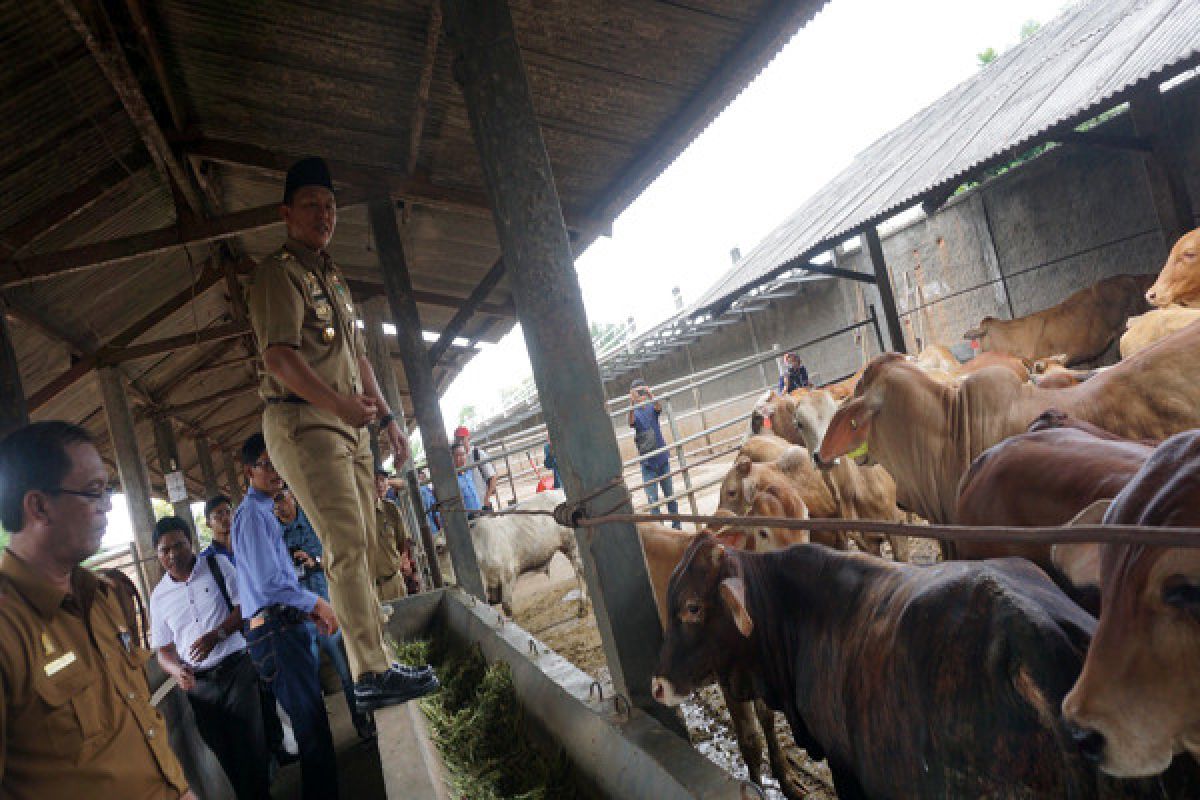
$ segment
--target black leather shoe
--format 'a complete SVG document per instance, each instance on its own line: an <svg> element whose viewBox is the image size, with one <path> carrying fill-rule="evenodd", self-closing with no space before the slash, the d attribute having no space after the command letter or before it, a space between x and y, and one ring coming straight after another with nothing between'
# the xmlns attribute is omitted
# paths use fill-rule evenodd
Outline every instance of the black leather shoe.
<svg viewBox="0 0 1200 800"><path fill-rule="evenodd" d="M366 673L355 684L354 691L358 713L362 713L385 707L400 704L432 693L440 689L440 683L432 670L426 675L407 675L393 667L384 673Z"/></svg>
<svg viewBox="0 0 1200 800"><path fill-rule="evenodd" d="M392 662L390 669L408 677L422 679L434 674L433 668L428 664L416 667L396 662Z"/></svg>
<svg viewBox="0 0 1200 800"><path fill-rule="evenodd" d="M368 740L376 737L377 733L376 724L373 716L370 712L365 713L357 710L353 715L353 722L356 732L360 739Z"/></svg>

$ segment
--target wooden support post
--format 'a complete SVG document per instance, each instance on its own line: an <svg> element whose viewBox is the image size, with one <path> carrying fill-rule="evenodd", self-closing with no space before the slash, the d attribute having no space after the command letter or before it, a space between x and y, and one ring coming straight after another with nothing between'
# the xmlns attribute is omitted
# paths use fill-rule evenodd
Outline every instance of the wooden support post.
<svg viewBox="0 0 1200 800"><path fill-rule="evenodd" d="M4 305L0 301L0 439L12 431L29 423L28 412L19 369L19 364L8 325Z"/></svg>
<svg viewBox="0 0 1200 800"><path fill-rule="evenodd" d="M232 505L235 507L240 504L243 494L241 486L240 474L235 455L229 451L223 451L222 455L223 461L223 466L228 486L228 490Z"/></svg>
<svg viewBox="0 0 1200 800"><path fill-rule="evenodd" d="M205 500L219 494L219 488L217 476L214 466L210 442L207 436L197 436L193 439L196 452L197 460L201 470L204 487Z"/></svg>
<svg viewBox="0 0 1200 800"><path fill-rule="evenodd" d="M137 436L124 384L124 378L115 367L105 367L97 370L97 379L100 386L111 440L116 458L119 477L133 527L137 549L142 558L153 559L144 566L148 585L155 586L162 573L155 555L152 537L155 522L148 474L139 450Z"/></svg>
<svg viewBox="0 0 1200 800"><path fill-rule="evenodd" d="M1130 113L1137 136L1149 141L1151 150L1142 157L1150 192L1167 250L1173 247L1177 240L1195 227L1192 202L1187 188L1181 154L1172 134L1166 109L1155 80L1132 96L1130 103Z"/></svg>
<svg viewBox="0 0 1200 800"><path fill-rule="evenodd" d="M631 511L613 427L605 408L603 387L590 336L568 236L550 164L536 116L507 2L494 0L444 0L447 35L457 50L456 76L461 83L500 240L551 441L554 446L567 496L594 514L614 506L621 511ZM625 522L575 531L597 622L615 691L681 734L685 731L677 713L653 701L650 685L662 638L638 533L633 525Z"/></svg>
<svg viewBox="0 0 1200 800"><path fill-rule="evenodd" d="M182 461L179 455L178 447L173 427L169 418L160 415L154 418L153 425L157 456L160 471L166 483L168 473L177 472L182 472ZM171 501L174 515L186 521L195 537L194 523L190 509L190 499L186 498L180 501Z"/></svg>
<svg viewBox="0 0 1200 800"><path fill-rule="evenodd" d="M383 327L384 323L390 319L386 297L371 297L360 305L363 314L364 330L364 337L367 347L367 355L384 398L402 429L406 427L402 397L399 387L399 382L391 355L391 346ZM393 468L399 475L408 468L409 462L393 464Z"/></svg>
<svg viewBox="0 0 1200 800"><path fill-rule="evenodd" d="M749 328L752 347L755 355L762 355L762 349L752 315L746 313L744 317ZM764 361L759 360L758 367L762 383L766 389L771 389L774 385L768 377Z"/></svg>
<svg viewBox="0 0 1200 800"><path fill-rule="evenodd" d="M861 230L863 253L867 254L874 269L876 283L887 329L890 352L907 353L907 350L899 318L889 274L883 254L880 238L874 225L866 225Z"/></svg>
<svg viewBox="0 0 1200 800"><path fill-rule="evenodd" d="M396 217L395 207L390 197L383 196L369 202L369 215L388 296L392 319L398 333L397 340L438 501L456 578L460 586L479 599L487 600L484 589L460 493L428 352L423 340L421 325Z"/></svg>

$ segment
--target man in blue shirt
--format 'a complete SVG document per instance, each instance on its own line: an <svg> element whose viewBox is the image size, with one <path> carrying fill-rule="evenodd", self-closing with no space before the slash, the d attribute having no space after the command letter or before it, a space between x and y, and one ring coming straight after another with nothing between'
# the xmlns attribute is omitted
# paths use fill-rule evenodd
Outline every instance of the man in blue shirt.
<svg viewBox="0 0 1200 800"><path fill-rule="evenodd" d="M285 486L274 497L274 514L283 527L283 541L293 560L300 585L324 599L329 600L328 586L322 561L323 547L302 509L298 505L294 494ZM306 624L313 635L314 658L319 662L319 651L324 651L338 674L356 730L361 738L369 738L375 734L371 715L357 711L349 668L340 630L328 636L318 631L310 619Z"/></svg>
<svg viewBox="0 0 1200 800"><path fill-rule="evenodd" d="M437 532L441 530L440 516L435 508L437 500L429 481L427 471L423 469L418 472L418 484L424 510L427 516L431 532Z"/></svg>
<svg viewBox="0 0 1200 800"><path fill-rule="evenodd" d="M808 373L797 353L789 352L783 355L786 372L780 376L778 389L781 394L789 393L800 388L807 388L810 384Z"/></svg>
<svg viewBox="0 0 1200 800"><path fill-rule="evenodd" d="M643 380L634 380L631 386L631 406L628 412L628 423L635 431L635 445L639 453L647 456L641 460L641 471L645 492L653 514L661 514L660 508L655 505L659 499L659 485L667 498L674 497L672 481L668 474L671 470L669 456L664 449L665 443L660 424L661 404L656 400ZM669 513L678 514L679 508L676 500L672 499L666 503ZM671 524L675 529L681 529L681 524L677 520Z"/></svg>
<svg viewBox="0 0 1200 800"><path fill-rule="evenodd" d="M470 512L481 511L482 505L476 489L476 485L473 475L474 468L469 466L467 448L462 442L457 442L452 446L452 451L460 493L463 503L463 507L469 519L473 518L478 515Z"/></svg>
<svg viewBox="0 0 1200 800"><path fill-rule="evenodd" d="M291 719L300 754L304 798L337 798L338 792L336 757L322 696L312 638L305 621L312 620L319 631L330 635L338 630L338 620L330 604L315 593L299 586L291 557L284 545L281 526L273 513L273 498L283 485L269 458L262 434L256 434L247 439L242 448L242 462L250 487L234 518L232 528L233 547L239 556L237 581L249 652L262 681L269 686Z"/></svg>
<svg viewBox="0 0 1200 800"><path fill-rule="evenodd" d="M227 497L219 494L210 498L205 505L205 519L213 535L210 544L200 552L199 557L204 558L211 554L225 556L235 567L237 563L232 550L231 531L233 513L231 500Z"/></svg>

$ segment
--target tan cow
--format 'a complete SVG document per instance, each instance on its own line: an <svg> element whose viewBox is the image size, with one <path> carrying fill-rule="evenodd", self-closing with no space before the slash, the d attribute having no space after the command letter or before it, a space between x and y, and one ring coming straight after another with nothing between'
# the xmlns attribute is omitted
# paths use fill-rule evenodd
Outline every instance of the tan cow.
<svg viewBox="0 0 1200 800"><path fill-rule="evenodd" d="M964 333L964 339L978 339L982 351L1003 351L1031 362L1047 356L1066 354L1066 366L1086 365L1101 358L1123 331L1128 317L1149 310L1143 294L1155 278L1150 275L1119 275L1104 279L1071 295L1058 305L1015 320L1003 320L986 316L977 327Z"/></svg>
<svg viewBox="0 0 1200 800"><path fill-rule="evenodd" d="M1167 769L1176 754L1186 752L1200 759L1200 549L1122 544L1102 545L1099 575L1103 598L1099 622L1078 681L1063 701L1063 714L1082 749L1104 772L1123 777L1156 775ZM1160 445L1103 513L1103 523L1200 528L1200 430L1177 434Z"/></svg>
<svg viewBox="0 0 1200 800"><path fill-rule="evenodd" d="M1127 331L1120 338L1120 350L1122 359L1127 358L1140 351L1157 341L1183 328L1200 319L1200 308L1190 308L1180 306L1153 310L1141 315L1129 318Z"/></svg>
<svg viewBox="0 0 1200 800"><path fill-rule="evenodd" d="M1037 416L1052 407L1125 438L1160 440L1178 431L1200 427L1200 325L1194 324L1081 384L1066 389L1043 389L1017 380L1010 372L998 369L981 370L953 388L936 383L901 355L886 354L871 361L852 399L843 404L831 422L817 455L822 464L868 445L863 462L880 464L895 478L900 505L934 523L954 523L958 484L972 461L989 446L1026 429Z"/></svg>
<svg viewBox="0 0 1200 800"><path fill-rule="evenodd" d="M1200 306L1200 227L1180 237L1170 252L1166 262L1155 282L1146 293L1146 299L1152 305L1160 308L1175 305L1191 307Z"/></svg>

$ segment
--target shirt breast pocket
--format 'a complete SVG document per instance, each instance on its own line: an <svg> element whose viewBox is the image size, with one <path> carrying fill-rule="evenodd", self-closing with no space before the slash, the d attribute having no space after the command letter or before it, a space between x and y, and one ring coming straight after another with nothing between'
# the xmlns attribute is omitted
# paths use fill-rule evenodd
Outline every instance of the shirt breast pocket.
<svg viewBox="0 0 1200 800"><path fill-rule="evenodd" d="M81 758L96 738L102 735L104 730L99 679L86 670L81 668L59 675L42 677L35 686L35 690L42 704L49 745L62 756L71 759Z"/></svg>

